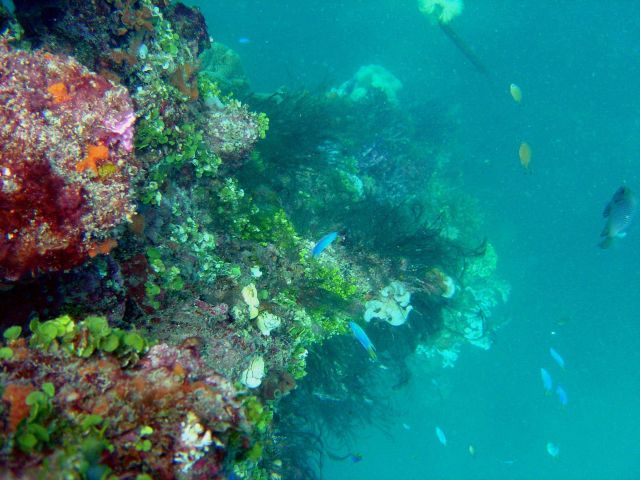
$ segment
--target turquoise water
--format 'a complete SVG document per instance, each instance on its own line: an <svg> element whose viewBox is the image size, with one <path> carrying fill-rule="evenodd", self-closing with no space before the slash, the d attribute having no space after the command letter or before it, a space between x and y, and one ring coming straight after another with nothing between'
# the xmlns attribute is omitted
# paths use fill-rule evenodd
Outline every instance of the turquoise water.
<svg viewBox="0 0 640 480"><path fill-rule="evenodd" d="M432 372L421 371L418 358L413 363L414 374L406 389L387 393L399 411L387 433L363 427L349 447L365 456L360 463L326 461L323 474L326 479L428 478L471 479L528 478L563 479L640 478L640 419L638 405L640 353L638 227L609 251L596 248L605 203L622 183L639 190L638 155L640 148L639 98L636 91L640 75L640 5L630 1L532 2L467 1L464 13L451 24L486 64L488 76L477 73L438 28L419 14L414 1L340 1L270 2L246 1L201 4L214 39L233 46L240 54L255 91L271 91L285 84L294 87L343 82L362 64L381 63L403 81L402 102L434 101L451 111L458 124L452 142L452 168L458 172L465 191L477 197L486 216L486 232L499 253L501 274L513 286L508 304L495 314L510 319L488 352L465 347L455 368L440 371L435 386ZM563 410L554 396L544 396L539 371L545 366L566 388L570 402ZM524 174L516 153L522 140L532 145L531 174ZM568 366L562 372L548 354L550 345L563 354ZM515 105L507 90L512 81L522 88L523 102ZM449 438L446 448L439 444L433 430L438 424ZM553 460L545 450L547 441L560 446L560 456ZM469 445L475 446L475 457L468 453Z"/></svg>

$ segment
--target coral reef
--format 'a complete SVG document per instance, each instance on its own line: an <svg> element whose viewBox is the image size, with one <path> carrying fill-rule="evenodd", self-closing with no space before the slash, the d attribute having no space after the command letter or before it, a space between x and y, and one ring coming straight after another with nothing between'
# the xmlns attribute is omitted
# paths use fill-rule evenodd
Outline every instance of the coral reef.
<svg viewBox="0 0 640 480"><path fill-rule="evenodd" d="M454 121L432 105L408 108L399 95L402 83L381 66L367 65L341 87L316 92L280 90L270 94L252 94L235 51L211 40L199 10L165 0L51 0L43 3L16 0L16 15L26 28L22 32L12 15L0 15L6 29L0 49L1 128L0 197L5 213L0 223L22 221L21 230L7 223L8 236L0 241L0 322L29 326L30 337L21 339L19 329L8 329L0 349L1 461L7 475L33 477L45 465L63 477L166 478L319 478L326 449L322 435L328 431L345 440L363 424L384 424L392 413L380 392L401 388L411 377L406 361L414 352L426 352L452 365L465 342L487 348L500 321L494 310L506 299L507 287L497 279L495 250L480 235L479 207L449 180L447 143ZM362 315L404 328L373 321L366 329L388 371L355 353L347 324ZM341 234L321 255L311 255L314 242L330 231ZM28 282L6 282L42 273Z"/></svg>
<svg viewBox="0 0 640 480"><path fill-rule="evenodd" d="M216 42L207 50L202 53L199 58L202 71L206 73L213 81L220 85L220 88L224 93L233 92L239 95L243 96L249 93L249 83L244 71L239 55L229 47L221 43Z"/></svg>
<svg viewBox="0 0 640 480"><path fill-rule="evenodd" d="M13 50L0 42L0 96L4 101L0 113L0 141L3 146L0 156L0 202L3 212L0 216L0 231L6 232L0 241L0 278L14 280L44 272L71 268L81 263L89 257L108 252L116 243L108 237L114 227L123 222L134 213L132 185L138 171L131 143L134 116L132 103L126 90L89 71L72 58L46 53Z"/></svg>
<svg viewBox="0 0 640 480"><path fill-rule="evenodd" d="M455 295L441 311L442 328L428 343L420 345L417 351L432 359L437 353L442 359L443 367L453 367L463 344L467 343L486 350L491 347L494 332L503 325L504 320L496 319L493 314L495 309L507 301L510 289L508 285L496 277L497 256L492 244L486 244L484 254L469 260L462 279L462 286L455 291ZM427 284L427 294L432 295L447 286L442 279L448 278L438 269L432 269L426 274L432 278Z"/></svg>
<svg viewBox="0 0 640 480"><path fill-rule="evenodd" d="M271 334L271 331L277 328L281 325L281 320L277 316L272 314L269 312L262 312L258 317L256 321L258 328L263 335L268 336Z"/></svg>
<svg viewBox="0 0 640 480"><path fill-rule="evenodd" d="M220 156L224 161L237 161L245 156L254 146L258 139L264 137L267 126L261 125L261 116L249 111L247 107L236 100L231 100L221 107L211 105L204 128L207 133L206 141L213 152Z"/></svg>
<svg viewBox="0 0 640 480"><path fill-rule="evenodd" d="M148 474L152 478L221 478L231 461L244 448L242 437L248 440L251 432L241 397L227 380L203 366L198 354L198 342L188 341L177 347L159 344L150 348L139 334L110 328L103 317L91 317L76 323L69 316L31 325L32 335L28 344L17 327L5 331L6 346L1 349L2 408L0 412L0 421L4 426L0 453L3 478L36 478L46 470L56 472L57 477L84 478L94 475L121 478L135 474ZM229 453L230 442L235 444L233 453Z"/></svg>

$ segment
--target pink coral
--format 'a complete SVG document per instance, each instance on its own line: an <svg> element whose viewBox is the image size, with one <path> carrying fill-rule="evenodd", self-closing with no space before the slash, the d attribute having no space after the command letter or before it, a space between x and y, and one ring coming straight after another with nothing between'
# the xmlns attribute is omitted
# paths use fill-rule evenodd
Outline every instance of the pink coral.
<svg viewBox="0 0 640 480"><path fill-rule="evenodd" d="M109 137L107 143L111 145L115 142L121 142L122 146L127 152L131 152L133 148L133 138L134 132L133 125L135 122L135 113L131 109L124 112L112 117L106 118L103 124L113 135Z"/></svg>
<svg viewBox="0 0 640 480"><path fill-rule="evenodd" d="M86 69L71 57L55 55L41 51L31 52L8 49L7 43L0 43L0 205L0 279L11 281L44 272L71 268L82 263L93 249L107 238L112 229L134 213L132 183L139 171L131 151L133 107L127 90Z"/></svg>

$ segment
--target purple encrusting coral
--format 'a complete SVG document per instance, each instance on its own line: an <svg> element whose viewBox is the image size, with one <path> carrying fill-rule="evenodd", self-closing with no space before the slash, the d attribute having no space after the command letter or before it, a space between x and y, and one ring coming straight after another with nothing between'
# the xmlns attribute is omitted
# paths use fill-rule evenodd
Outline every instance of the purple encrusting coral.
<svg viewBox="0 0 640 480"><path fill-rule="evenodd" d="M115 117L106 118L103 123L104 127L112 134L107 136L107 144L112 145L115 143L120 143L126 152L131 152L133 148L134 125L136 118L133 110L127 110Z"/></svg>
<svg viewBox="0 0 640 480"><path fill-rule="evenodd" d="M107 252L116 242L104 243L112 229L134 213L132 184L139 171L132 150L133 122L133 106L126 89L92 73L72 58L40 51L30 52L10 49L4 42L0 47L0 165L0 278L12 281L42 272L66 269L79 265L90 255Z"/></svg>

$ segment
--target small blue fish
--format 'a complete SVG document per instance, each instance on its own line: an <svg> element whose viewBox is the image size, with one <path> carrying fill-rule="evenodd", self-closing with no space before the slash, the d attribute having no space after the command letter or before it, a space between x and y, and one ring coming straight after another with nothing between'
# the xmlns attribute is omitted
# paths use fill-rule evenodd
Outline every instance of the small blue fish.
<svg viewBox="0 0 640 480"><path fill-rule="evenodd" d="M238 38L238 43L241 44L249 44L251 41L251 39L247 37L242 37Z"/></svg>
<svg viewBox="0 0 640 480"><path fill-rule="evenodd" d="M550 348L549 351L551 356L558 365L563 369L565 368L565 362L563 358L554 348Z"/></svg>
<svg viewBox="0 0 640 480"><path fill-rule="evenodd" d="M316 258L337 238L338 232L331 232L320 239L312 249L312 258Z"/></svg>
<svg viewBox="0 0 640 480"><path fill-rule="evenodd" d="M602 237L599 246L604 249L608 248L612 243L615 238L621 238L625 236L626 232L636 213L637 208L637 203L636 198L632 191L626 186L621 186L614 194L609 202L606 206L603 212L603 217L608 220L600 235Z"/></svg>
<svg viewBox="0 0 640 480"><path fill-rule="evenodd" d="M552 378L548 371L546 369L542 368L541 367L540 371L544 389L545 389L545 393L548 394L552 391L553 383Z"/></svg>
<svg viewBox="0 0 640 480"><path fill-rule="evenodd" d="M435 432L438 439L440 443L444 446L448 445L447 444L447 440L445 435L442 429L438 426L435 427Z"/></svg>
<svg viewBox="0 0 640 480"><path fill-rule="evenodd" d="M337 455L330 452L326 452L327 456L333 460L338 461L340 461L349 460L354 463L357 463L363 460L363 455L359 453L354 453L350 452L344 455Z"/></svg>
<svg viewBox="0 0 640 480"><path fill-rule="evenodd" d="M561 404L564 408L568 403L568 397L564 389L561 385L557 385L556 390L555 390Z"/></svg>
<svg viewBox="0 0 640 480"><path fill-rule="evenodd" d="M354 336L367 351L373 361L377 360L377 356L375 347L365 332L356 322L350 321L349 326L352 331Z"/></svg>
<svg viewBox="0 0 640 480"><path fill-rule="evenodd" d="M349 458L353 463L357 463L363 460L363 455L359 453L353 453L352 455L351 453Z"/></svg>

